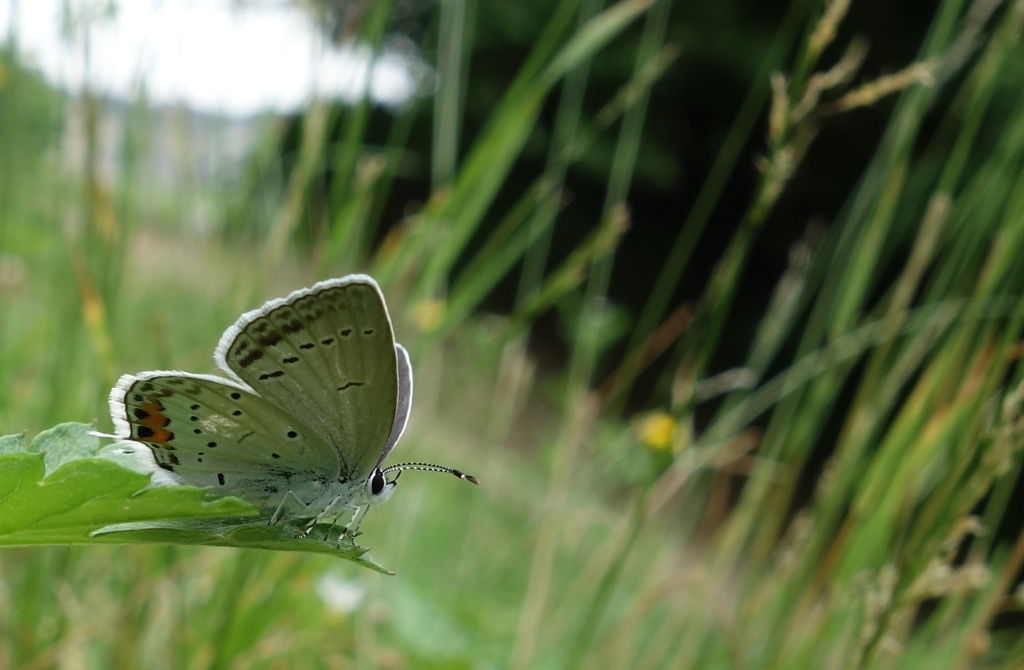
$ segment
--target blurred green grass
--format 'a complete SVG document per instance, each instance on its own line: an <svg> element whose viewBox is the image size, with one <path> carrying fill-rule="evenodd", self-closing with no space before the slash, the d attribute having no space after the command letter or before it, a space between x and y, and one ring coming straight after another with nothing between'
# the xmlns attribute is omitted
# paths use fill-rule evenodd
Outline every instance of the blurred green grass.
<svg viewBox="0 0 1024 670"><path fill-rule="evenodd" d="M60 133L66 103L5 52L0 127L4 174L0 197L0 425L4 433L95 417L107 429L105 395L118 374L151 368L212 372L212 346L240 312L321 278L364 269L383 281L400 341L410 347L417 375L417 402L401 457L454 464L481 477L480 489L410 473L390 502L369 514L361 540L398 576L390 579L320 556L143 546L3 550L0 554L0 667L641 668L1015 668L1024 662L1024 645L1009 616L1022 610L1016 579L1024 561L1024 539L997 535L1020 469L1021 375L1018 369L1024 236L1019 2L992 13L949 0L939 4L917 67L857 87L856 47L838 64L822 59L844 4L792 10L691 216L682 226L655 292L630 332L626 361L606 379L596 373L619 314L605 303L616 244L629 221L628 198L650 88L678 54L664 37L669 3L559 3L487 127L458 161L461 53L452 46L430 118L446 149L431 157L432 196L375 247L384 226L380 204L401 166L402 120L383 151L363 151L366 107L342 115L315 103L303 119L300 144L291 171L278 170L273 130L250 166L262 228L237 235L248 219L235 215L220 232L185 227L189 197L237 215L237 190L153 193L136 178L112 185L89 158L81 170L63 170L47 152ZM877 156L826 233L808 232L756 330L743 371L719 378L710 363L760 235L822 124L844 108L900 93ZM743 169L733 148L750 137L768 136L749 207L698 303L668 315L669 301L729 173ZM595 234L561 265L549 268L548 239L562 208L565 174L597 135L613 141L606 203ZM495 216L494 204L545 103L557 106L547 168L514 207ZM635 68L595 117L582 113L588 70L613 38L638 24ZM573 316L569 370L556 376L536 369L525 348L534 319L556 305ZM656 352L664 373L644 416L672 429L661 444L642 445L645 420L621 415L618 403ZM524 259L517 303L508 317L474 315L481 298ZM343 175L324 200L326 226L308 226L325 165ZM389 5L381 2L364 25L364 39L380 42ZM824 448L831 455L809 494L802 489ZM711 397L720 403L698 429L693 412ZM124 132L144 135L145 111L138 109ZM130 176L139 145L129 143L120 172ZM991 152L976 144L981 130L999 138ZM340 124L343 142L331 145L328 122ZM97 133L85 105L83 133ZM790 74L768 86L774 68Z"/></svg>

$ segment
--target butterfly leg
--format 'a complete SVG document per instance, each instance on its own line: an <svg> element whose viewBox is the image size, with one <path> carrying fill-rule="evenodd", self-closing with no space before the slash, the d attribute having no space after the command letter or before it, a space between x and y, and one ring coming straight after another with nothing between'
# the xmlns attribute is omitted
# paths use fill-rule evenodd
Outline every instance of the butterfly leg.
<svg viewBox="0 0 1024 670"><path fill-rule="evenodd" d="M339 534L337 540L339 547L345 537L353 538L358 535L358 528L367 506L359 507L347 503L340 512L329 506L309 523L299 536L301 538L308 536L314 527L324 522L326 518L331 517L331 524L325 535L325 539L330 538L338 524L339 518L349 510L353 511L352 518Z"/></svg>
<svg viewBox="0 0 1024 670"><path fill-rule="evenodd" d="M338 524L338 520L345 511L339 512L333 509L332 506L328 506L325 510L318 515L311 521L300 535L300 538L308 536L312 529L323 522L330 515L332 522L325 535L325 539L329 538ZM343 537L350 535L348 525L339 534L338 541L339 547ZM345 508L358 510L359 509L347 504Z"/></svg>
<svg viewBox="0 0 1024 670"><path fill-rule="evenodd" d="M302 501L289 489L281 500L270 519L267 525L274 525L280 522L284 515L287 509L294 511L302 512L308 510L308 505Z"/></svg>
<svg viewBox="0 0 1024 670"><path fill-rule="evenodd" d="M297 538L299 539L303 539L309 536L309 535L318 522L318 517L311 521L298 533Z"/></svg>
<svg viewBox="0 0 1024 670"><path fill-rule="evenodd" d="M363 518L371 505L365 505L357 507L349 505L349 508L354 510L352 517L348 524L339 536L339 545L342 538L346 536L355 537L359 535L359 528Z"/></svg>

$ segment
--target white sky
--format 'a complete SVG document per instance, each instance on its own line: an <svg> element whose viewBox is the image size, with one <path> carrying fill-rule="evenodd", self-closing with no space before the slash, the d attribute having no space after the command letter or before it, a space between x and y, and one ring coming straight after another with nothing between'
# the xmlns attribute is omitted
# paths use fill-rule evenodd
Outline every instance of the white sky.
<svg viewBox="0 0 1024 670"><path fill-rule="evenodd" d="M71 91L79 91L85 81L97 92L124 99L136 98L143 90L153 104L179 104L206 112L242 117L267 111L292 112L306 106L313 95L352 101L359 99L368 85L373 101L395 107L422 90L430 70L414 55L415 47L387 49L372 66L368 48L352 45L339 49L330 48L312 23L310 17L285 0L266 1L232 8L229 0L0 0L0 41L6 42L13 27L23 58L37 67L53 82ZM64 20L66 8L71 10L72 22Z"/></svg>

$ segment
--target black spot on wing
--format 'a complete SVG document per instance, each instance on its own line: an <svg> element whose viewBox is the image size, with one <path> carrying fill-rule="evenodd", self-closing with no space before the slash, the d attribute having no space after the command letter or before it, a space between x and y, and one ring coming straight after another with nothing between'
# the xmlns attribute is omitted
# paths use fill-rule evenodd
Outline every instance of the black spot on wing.
<svg viewBox="0 0 1024 670"><path fill-rule="evenodd" d="M281 342L285 338L282 334L276 331L271 331L271 332L256 338L257 343L265 347L273 346Z"/></svg>
<svg viewBox="0 0 1024 670"><path fill-rule="evenodd" d="M264 352L259 349L254 349L237 361L238 365L244 369L256 362L264 357Z"/></svg>
<svg viewBox="0 0 1024 670"><path fill-rule="evenodd" d="M136 403L151 403L154 409L159 412L163 412L166 408L158 399L171 395L171 392L157 390L151 383L147 382L137 386L138 393L133 387L132 398Z"/></svg>
<svg viewBox="0 0 1024 670"><path fill-rule="evenodd" d="M301 321L294 318L278 326L286 333L289 334L294 334L302 331L305 327Z"/></svg>

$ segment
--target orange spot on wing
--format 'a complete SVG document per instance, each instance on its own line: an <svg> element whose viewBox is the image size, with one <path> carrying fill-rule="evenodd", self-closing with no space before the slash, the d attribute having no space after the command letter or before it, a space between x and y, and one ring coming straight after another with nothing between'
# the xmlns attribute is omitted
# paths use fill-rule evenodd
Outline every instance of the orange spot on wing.
<svg viewBox="0 0 1024 670"><path fill-rule="evenodd" d="M173 433L165 428L170 422L169 418L162 414L163 406L156 399L149 398L146 402L142 403L139 407L149 414L145 418L136 420L138 425L146 427L152 431L152 435L144 439L150 442L165 444L174 437Z"/></svg>

